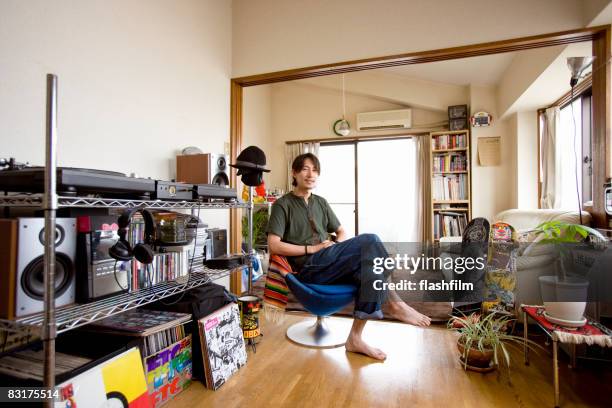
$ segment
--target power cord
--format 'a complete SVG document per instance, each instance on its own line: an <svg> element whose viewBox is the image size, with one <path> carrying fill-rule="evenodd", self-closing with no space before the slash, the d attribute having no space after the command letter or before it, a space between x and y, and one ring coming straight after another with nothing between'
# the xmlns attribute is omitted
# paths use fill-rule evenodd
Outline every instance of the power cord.
<svg viewBox="0 0 612 408"><path fill-rule="evenodd" d="M117 284L121 290L128 290L129 288L129 283L128 283L126 288L122 287L122 286L119 281L117 275L117 266L118 260L115 260L113 274L115 280ZM127 275L126 277L126 282L127 280Z"/></svg>
<svg viewBox="0 0 612 408"><path fill-rule="evenodd" d="M578 174L578 167L579 163L578 158L576 146L576 124L574 108L574 85L572 85L571 90L570 105L572 114L573 130L573 149L575 161L574 171L575 175L575 184L578 203L579 215L580 224L583 225L581 195L580 197Z"/></svg>

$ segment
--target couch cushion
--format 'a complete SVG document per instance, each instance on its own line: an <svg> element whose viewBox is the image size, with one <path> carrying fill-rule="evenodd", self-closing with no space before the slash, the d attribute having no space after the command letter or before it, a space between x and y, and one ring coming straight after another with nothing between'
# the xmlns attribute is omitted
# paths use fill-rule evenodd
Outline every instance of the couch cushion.
<svg viewBox="0 0 612 408"><path fill-rule="evenodd" d="M500 212L496 216L494 222L502 221L511 225L519 232L525 232L533 229L541 223L554 220L578 224L580 221L578 211L573 211L550 209L535 209L531 210L511 209ZM587 212L583 210L583 225L591 225L591 215Z"/></svg>
<svg viewBox="0 0 612 408"><path fill-rule="evenodd" d="M543 268L555 266L554 265L556 257L557 256L548 254L541 254L543 255L525 256L521 256L517 257L516 262L516 267L517 271L521 271L536 268Z"/></svg>

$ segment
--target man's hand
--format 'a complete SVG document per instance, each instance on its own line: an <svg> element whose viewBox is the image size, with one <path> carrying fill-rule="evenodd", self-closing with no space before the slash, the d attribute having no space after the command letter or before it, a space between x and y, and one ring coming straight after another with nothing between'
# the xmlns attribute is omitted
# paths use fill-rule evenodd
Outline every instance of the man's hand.
<svg viewBox="0 0 612 408"><path fill-rule="evenodd" d="M334 242L330 240L326 240L316 245L312 246L315 250L313 253L315 253L330 246L334 245Z"/></svg>

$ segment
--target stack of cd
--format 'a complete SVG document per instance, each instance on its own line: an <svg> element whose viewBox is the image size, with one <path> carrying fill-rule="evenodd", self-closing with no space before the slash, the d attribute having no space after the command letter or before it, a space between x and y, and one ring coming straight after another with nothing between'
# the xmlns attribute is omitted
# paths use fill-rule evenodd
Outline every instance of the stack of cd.
<svg viewBox="0 0 612 408"><path fill-rule="evenodd" d="M204 258L204 250L208 236L208 232L207 231L208 225L193 216L191 222L186 223L185 231L190 242L185 248L187 249L187 260L190 266L197 265L202 265Z"/></svg>

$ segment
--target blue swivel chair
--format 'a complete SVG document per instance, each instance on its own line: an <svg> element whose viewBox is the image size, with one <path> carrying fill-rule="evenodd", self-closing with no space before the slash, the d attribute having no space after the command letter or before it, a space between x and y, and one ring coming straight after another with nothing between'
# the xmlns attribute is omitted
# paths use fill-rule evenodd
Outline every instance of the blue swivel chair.
<svg viewBox="0 0 612 408"><path fill-rule="evenodd" d="M306 346L320 348L327 348L343 346L347 338L350 324L347 319L329 319L328 316L340 310L354 301L357 288L352 285L346 284L330 285L308 284L300 282L293 274L288 274L285 278L287 285L297 299L307 311L317 316L316 322L306 321L297 323L288 328L287 337L295 343Z"/></svg>

